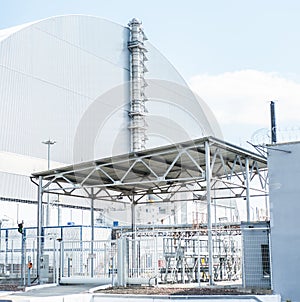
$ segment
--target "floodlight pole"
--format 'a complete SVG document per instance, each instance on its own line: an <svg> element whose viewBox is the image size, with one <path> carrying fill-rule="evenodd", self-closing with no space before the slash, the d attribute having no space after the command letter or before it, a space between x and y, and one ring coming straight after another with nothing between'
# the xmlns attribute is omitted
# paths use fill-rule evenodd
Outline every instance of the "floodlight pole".
<svg viewBox="0 0 300 302"><path fill-rule="evenodd" d="M47 141L43 141L42 143L47 145L47 160L48 164L47 165L47 169L50 170L50 147L56 143L57 142L49 139ZM50 222L50 203L49 192L47 195L47 202L46 219L46 226L49 226Z"/></svg>
<svg viewBox="0 0 300 302"><path fill-rule="evenodd" d="M39 176L38 195L38 202L37 221L38 222L37 229L37 276L38 284L41 284L41 278L40 274L41 270L40 271L42 252L42 237L43 216L42 197L43 197L42 178L42 176Z"/></svg>
<svg viewBox="0 0 300 302"><path fill-rule="evenodd" d="M214 285L213 276L213 247L212 232L212 228L211 207L211 176L210 155L210 148L209 141L205 141L205 157L206 175L206 179L207 201L207 227L208 241L208 245L209 277L209 281L210 285Z"/></svg>

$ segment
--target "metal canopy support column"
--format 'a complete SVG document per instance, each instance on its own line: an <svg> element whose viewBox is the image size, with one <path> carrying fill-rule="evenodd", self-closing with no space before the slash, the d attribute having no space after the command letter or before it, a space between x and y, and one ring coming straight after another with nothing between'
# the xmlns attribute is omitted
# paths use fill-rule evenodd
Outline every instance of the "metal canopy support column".
<svg viewBox="0 0 300 302"><path fill-rule="evenodd" d="M95 199L94 192L94 188L91 188L91 242L90 259L90 275L93 279L94 275L94 240L95 239L94 232L94 197Z"/></svg>
<svg viewBox="0 0 300 302"><path fill-rule="evenodd" d="M246 157L245 162L245 173L246 191L246 204L247 218L247 222L250 222L250 186L249 169L249 159L250 158Z"/></svg>
<svg viewBox="0 0 300 302"><path fill-rule="evenodd" d="M41 284L41 280L40 269L41 265L42 249L42 232L43 222L42 224L43 218L43 212L42 201L43 195L42 180L42 176L39 176L38 191L38 199L37 216L37 220L38 224L37 229L37 276L38 284Z"/></svg>
<svg viewBox="0 0 300 302"><path fill-rule="evenodd" d="M131 222L132 240L132 277L134 276L136 267L136 206L135 197L133 193L132 197L131 212Z"/></svg>
<svg viewBox="0 0 300 302"><path fill-rule="evenodd" d="M135 214L135 209L136 203L134 201L134 199L131 205L131 227L132 235L132 239L135 239L136 225L135 216L136 212Z"/></svg>
<svg viewBox="0 0 300 302"><path fill-rule="evenodd" d="M206 175L207 205L207 224L208 242L208 246L209 276L209 281L210 285L214 285L213 278L213 251L212 232L212 228L211 207L211 176L210 155L210 150L209 141L205 141L205 157Z"/></svg>

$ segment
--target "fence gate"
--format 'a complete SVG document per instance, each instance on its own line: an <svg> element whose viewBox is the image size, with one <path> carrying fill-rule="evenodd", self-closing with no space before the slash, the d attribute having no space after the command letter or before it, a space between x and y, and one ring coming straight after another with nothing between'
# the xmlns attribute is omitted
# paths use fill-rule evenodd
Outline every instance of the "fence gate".
<svg viewBox="0 0 300 302"><path fill-rule="evenodd" d="M61 242L60 259L61 259L60 268L60 278L65 280L79 277L83 278L93 278L104 283L114 283L116 276L118 262L117 261L117 248L115 240L103 240L99 241L65 241Z"/></svg>

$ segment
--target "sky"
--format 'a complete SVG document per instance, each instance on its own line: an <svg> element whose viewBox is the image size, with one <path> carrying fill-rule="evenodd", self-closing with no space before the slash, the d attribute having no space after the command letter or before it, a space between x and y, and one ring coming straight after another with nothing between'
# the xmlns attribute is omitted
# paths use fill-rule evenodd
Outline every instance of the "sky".
<svg viewBox="0 0 300 302"><path fill-rule="evenodd" d="M279 142L290 140L300 140L300 38L300 1L294 0L208 0L126 0L0 0L0 29L2 29L53 16L71 14L84 14L102 17L126 26L129 20L137 16L142 22L148 39L174 66L190 86L210 107L220 124L225 140L250 149L249 141L257 144L269 142L270 115L269 110L269 102L275 100ZM69 221L73 219L71 210L70 214ZM5 212L10 213L8 207Z"/></svg>
<svg viewBox="0 0 300 302"><path fill-rule="evenodd" d="M74 14L83 14L99 16L116 22L126 26L129 20L136 16L141 20L148 38L175 67L191 87L211 108L221 126L225 139L238 145L247 146L247 141L260 143L268 141L270 124L269 101L276 100L276 112L279 141L294 140L300 139L300 119L298 115L300 111L300 62L298 58L300 53L300 41L299 37L300 25L300 1L254 0L250 1L240 0L190 0L186 1L178 0L151 1L121 0L47 0L0 0L0 29L57 15Z"/></svg>

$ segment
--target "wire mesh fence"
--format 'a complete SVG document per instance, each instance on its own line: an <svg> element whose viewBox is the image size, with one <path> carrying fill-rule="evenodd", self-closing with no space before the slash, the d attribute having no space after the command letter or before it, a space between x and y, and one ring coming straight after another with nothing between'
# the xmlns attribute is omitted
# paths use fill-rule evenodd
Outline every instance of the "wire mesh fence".
<svg viewBox="0 0 300 302"><path fill-rule="evenodd" d="M218 285L232 285L250 288L271 288L271 266L269 250L269 228L266 222L227 227L215 227L212 231L212 254L210 258L207 229L178 229L142 231L131 233L117 234L117 240L58 240L58 234L54 232L42 237L42 258L40 264L40 280L45 283L52 282L57 282L62 278L98 278L114 284L124 285L135 284L176 283L191 283L206 284L210 281ZM2 283L13 283L27 287L37 281L37 238L34 230L26 232L23 236L15 231L2 230L0 246L0 275ZM212 275L208 274L210 262L212 266Z"/></svg>
<svg viewBox="0 0 300 302"><path fill-rule="evenodd" d="M144 233L135 233L136 239L128 238L128 252L129 256L128 267L129 277L144 278L155 278L158 283L177 283L208 282L210 278L209 273L209 265L208 242L206 231L199 231L195 230L191 231L177 231L175 232L155 232L146 239ZM235 230L226 230L226 234L221 230L215 230L213 238L213 277L214 281L232 281L232 283L241 282L242 274L242 257L241 234Z"/></svg>
<svg viewBox="0 0 300 302"><path fill-rule="evenodd" d="M243 243L243 283L244 287L255 288L271 288L271 260L269 250L269 238L270 234L269 227L266 223L256 223L255 227L251 224L247 223L241 224Z"/></svg>

